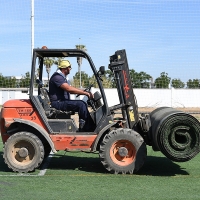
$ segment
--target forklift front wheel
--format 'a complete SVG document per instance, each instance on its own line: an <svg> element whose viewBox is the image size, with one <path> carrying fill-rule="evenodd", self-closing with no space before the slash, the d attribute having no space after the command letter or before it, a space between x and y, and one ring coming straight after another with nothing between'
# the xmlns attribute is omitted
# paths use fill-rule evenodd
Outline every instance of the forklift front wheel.
<svg viewBox="0 0 200 200"><path fill-rule="evenodd" d="M100 156L101 161L105 168L109 171L117 174L120 173L124 174L129 173L131 174L137 171L141 168L144 163L146 156L147 152L146 145L144 142L143 138L136 132L130 129L115 129L117 130L112 130L110 133L106 134L100 146L99 156Z"/></svg>
<svg viewBox="0 0 200 200"><path fill-rule="evenodd" d="M134 145L128 140L119 140L115 142L114 142L110 149L110 156L114 163L118 164L120 166L125 166L130 164L135 160L136 156L136 149Z"/></svg>

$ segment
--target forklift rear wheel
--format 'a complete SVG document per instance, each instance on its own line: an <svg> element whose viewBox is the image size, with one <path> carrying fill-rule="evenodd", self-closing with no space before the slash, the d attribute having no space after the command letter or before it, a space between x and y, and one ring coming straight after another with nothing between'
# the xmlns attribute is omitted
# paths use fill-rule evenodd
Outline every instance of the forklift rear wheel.
<svg viewBox="0 0 200 200"><path fill-rule="evenodd" d="M5 162L8 166L8 167L14 171L23 173L24 172L28 172L32 171L39 166L42 162L44 158L44 149L43 145L41 141L38 137L33 134L29 132L18 132L9 137L4 147L4 158Z"/></svg>
<svg viewBox="0 0 200 200"><path fill-rule="evenodd" d="M143 138L136 132L130 129L115 129L117 130L112 130L110 133L106 134L101 144L100 143L100 148L99 155L102 163L107 170L113 173L132 174L140 169L144 163L146 156L147 152L146 145L144 142Z"/></svg>

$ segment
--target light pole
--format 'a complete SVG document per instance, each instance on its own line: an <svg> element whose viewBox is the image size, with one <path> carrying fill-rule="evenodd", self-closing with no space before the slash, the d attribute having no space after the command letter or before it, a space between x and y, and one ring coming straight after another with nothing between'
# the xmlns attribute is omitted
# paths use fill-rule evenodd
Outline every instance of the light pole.
<svg viewBox="0 0 200 200"><path fill-rule="evenodd" d="M31 0L31 59L32 57L34 46L34 0Z"/></svg>

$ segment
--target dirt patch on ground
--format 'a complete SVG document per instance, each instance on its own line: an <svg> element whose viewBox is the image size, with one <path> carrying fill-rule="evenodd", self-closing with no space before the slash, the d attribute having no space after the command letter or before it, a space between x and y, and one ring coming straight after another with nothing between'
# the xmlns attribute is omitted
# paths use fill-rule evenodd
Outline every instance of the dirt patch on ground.
<svg viewBox="0 0 200 200"><path fill-rule="evenodd" d="M196 107L198 108L176 108L174 109L178 110L188 113L192 115L198 119L200 122L200 108ZM139 107L138 110L139 114L143 113L148 114L149 114L154 110L157 108L149 107ZM120 115L121 111L120 110L116 110L115 112L116 114L114 116L115 118L120 117L122 117L121 113ZM71 117L75 120L75 121L78 127L78 115L76 114ZM91 109L88 110L91 111Z"/></svg>
<svg viewBox="0 0 200 200"><path fill-rule="evenodd" d="M200 107L195 107L193 108L174 108L174 109L182 111L188 113L200 113ZM149 113L156 109L157 108L147 107L141 107L139 108L138 109L139 113Z"/></svg>

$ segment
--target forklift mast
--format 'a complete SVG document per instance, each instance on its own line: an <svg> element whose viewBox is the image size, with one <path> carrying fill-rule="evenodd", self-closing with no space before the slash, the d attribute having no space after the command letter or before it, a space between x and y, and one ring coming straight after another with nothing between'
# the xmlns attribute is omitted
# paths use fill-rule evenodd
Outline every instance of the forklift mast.
<svg viewBox="0 0 200 200"><path fill-rule="evenodd" d="M127 59L126 52L125 50L118 50L120 51L116 51L114 55L110 56L110 60L109 69L113 72L115 79L117 89L120 103L122 109L122 113L123 117L128 123L126 123L126 127L132 129L136 126L139 120L138 107L135 95L134 94L130 76L129 71L128 63Z"/></svg>

